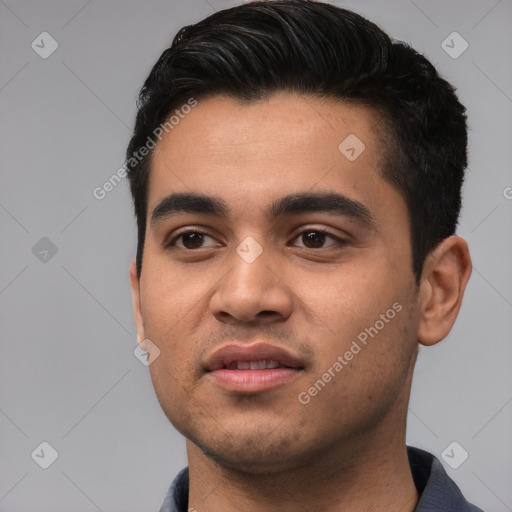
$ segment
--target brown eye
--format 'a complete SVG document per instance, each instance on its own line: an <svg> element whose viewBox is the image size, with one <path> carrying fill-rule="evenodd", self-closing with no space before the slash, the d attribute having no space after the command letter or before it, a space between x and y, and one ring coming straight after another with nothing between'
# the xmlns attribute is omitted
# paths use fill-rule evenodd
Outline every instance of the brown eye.
<svg viewBox="0 0 512 512"><path fill-rule="evenodd" d="M326 237L325 234L317 231L310 231L302 234L302 240L304 244L308 247L313 248L317 248L323 246Z"/></svg>
<svg viewBox="0 0 512 512"><path fill-rule="evenodd" d="M324 248L335 245L344 245L348 242L339 238L325 231L310 229L302 232L297 238L301 240L302 244L302 247L314 249ZM324 245L329 238L335 242L325 245Z"/></svg>
<svg viewBox="0 0 512 512"><path fill-rule="evenodd" d="M183 245L188 249L192 249L200 247L202 245L204 238L204 234L195 232L189 232L191 233L186 233L182 235Z"/></svg>
<svg viewBox="0 0 512 512"><path fill-rule="evenodd" d="M209 247L202 245L209 239L213 241L213 238L205 233L197 231L186 231L174 237L168 245L168 248L173 248L189 250L200 249L198 248ZM209 245L210 247L218 245L214 243Z"/></svg>

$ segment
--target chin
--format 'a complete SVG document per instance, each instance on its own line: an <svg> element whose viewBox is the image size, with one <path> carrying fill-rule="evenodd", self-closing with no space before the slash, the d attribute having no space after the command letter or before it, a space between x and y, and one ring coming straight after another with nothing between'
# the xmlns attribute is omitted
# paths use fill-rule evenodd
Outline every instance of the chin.
<svg viewBox="0 0 512 512"><path fill-rule="evenodd" d="M205 455L221 467L243 473L255 475L263 475L276 474L296 467L299 459L296 453L283 453L283 450L271 447L259 447L255 450L251 449L246 445L242 447L233 447L232 443L222 449L216 449L209 445L201 445L196 443Z"/></svg>
<svg viewBox="0 0 512 512"><path fill-rule="evenodd" d="M223 430L217 425L214 432L210 423L208 431L198 432L181 432L209 458L222 467L240 472L260 475L276 473L287 471L304 463L304 459L308 457L307 450L303 445L304 441L300 437L300 429L290 432L267 425L252 426L248 430L240 428L228 430Z"/></svg>

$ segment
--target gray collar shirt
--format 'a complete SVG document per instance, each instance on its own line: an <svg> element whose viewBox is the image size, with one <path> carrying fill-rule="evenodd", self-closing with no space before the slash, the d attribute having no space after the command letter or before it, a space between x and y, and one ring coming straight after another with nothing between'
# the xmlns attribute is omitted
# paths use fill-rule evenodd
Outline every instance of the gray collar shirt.
<svg viewBox="0 0 512 512"><path fill-rule="evenodd" d="M481 509L469 503L463 496L460 490L453 480L449 477L438 459L428 452L412 447L407 447L408 456L412 475L420 497L414 512L483 512ZM176 477L167 492L160 512L188 512L189 473L186 467Z"/></svg>

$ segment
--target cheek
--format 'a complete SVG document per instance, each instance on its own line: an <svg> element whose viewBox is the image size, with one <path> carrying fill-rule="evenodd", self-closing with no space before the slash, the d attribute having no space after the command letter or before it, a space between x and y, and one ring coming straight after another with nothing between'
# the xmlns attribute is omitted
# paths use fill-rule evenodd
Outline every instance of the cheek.
<svg viewBox="0 0 512 512"><path fill-rule="evenodd" d="M161 348L160 355L149 367L151 377L155 393L162 409L170 421L174 424L179 421L186 422L195 406L195 400L190 401L190 396L197 376L194 372L196 362L193 356L194 352L193 344L185 342L189 338L174 329L170 332L167 328L161 335L155 331L154 337L166 341L159 343Z"/></svg>
<svg viewBox="0 0 512 512"><path fill-rule="evenodd" d="M290 288L294 290L298 304L298 309L302 308L309 323L317 324L329 337L338 337L346 340L357 335L362 330L371 326L397 302L403 302L402 298L408 288L401 283L398 287L390 276L390 270L384 265L379 265L374 259L373 263L353 265L341 265L337 268L323 274L299 273L295 272L294 277L290 284Z"/></svg>
<svg viewBox="0 0 512 512"><path fill-rule="evenodd" d="M183 272L179 273L160 268L158 272L152 273L146 272L146 282L141 284L141 305L144 322L145 337L151 340L160 350L159 356L149 367L157 395L162 399L167 393L170 399L180 393L183 386L187 381L193 364L194 344L186 341L191 340L190 333L201 316L196 314L204 300L205 290L191 282L189 287Z"/></svg>
<svg viewBox="0 0 512 512"><path fill-rule="evenodd" d="M162 336L166 339L166 333L171 334L176 330L183 329L184 325L189 325L194 312L202 302L209 288L208 279L204 278L198 278L188 270L172 266L164 261L159 264L144 269L145 278L141 283L141 306L147 334L152 333L156 336Z"/></svg>
<svg viewBox="0 0 512 512"><path fill-rule="evenodd" d="M369 314L368 319L360 317L347 319L347 323L339 323L336 331L323 341L323 346L318 360L300 391L302 403L306 401L313 428L314 418L326 417L325 430L337 429L342 424L357 431L366 429L375 424L378 418L383 418L401 396L405 400L404 394L409 373L413 364L416 345L410 322L410 313L405 306L397 301L377 315ZM384 314L383 321L379 314Z"/></svg>
<svg viewBox="0 0 512 512"><path fill-rule="evenodd" d="M301 297L302 307L307 315L305 328L317 347L318 358L311 375L311 385L318 379L329 382L317 405L332 403L347 404L353 402L367 403L387 389L395 389L402 384L410 366L412 354L415 349L414 327L411 323L411 309L413 302L410 283L393 277L391 265L374 265L363 265L359 268L346 266L327 276L317 276L299 289L297 295Z"/></svg>

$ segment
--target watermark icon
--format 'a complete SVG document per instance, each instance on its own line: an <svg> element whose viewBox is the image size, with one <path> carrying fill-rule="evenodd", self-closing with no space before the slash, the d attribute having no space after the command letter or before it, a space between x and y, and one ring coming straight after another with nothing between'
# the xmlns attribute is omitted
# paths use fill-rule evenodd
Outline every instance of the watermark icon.
<svg viewBox="0 0 512 512"><path fill-rule="evenodd" d="M58 457L58 453L49 442L44 441L35 448L31 454L31 458L43 469L47 469L56 461Z"/></svg>
<svg viewBox="0 0 512 512"><path fill-rule="evenodd" d="M366 147L362 141L354 134L350 134L339 144L338 149L349 161L354 161L365 151Z"/></svg>
<svg viewBox="0 0 512 512"><path fill-rule="evenodd" d="M462 55L467 49L469 45L468 42L457 32L455 31L451 33L442 41L441 46L444 51L453 59L456 59Z"/></svg>
<svg viewBox="0 0 512 512"><path fill-rule="evenodd" d="M357 341L353 340L349 349L343 355L339 355L336 360L316 382L305 391L299 393L298 400L301 404L305 405L309 404L312 398L318 395L318 393L324 389L326 385L334 379L338 373L342 371L356 355L360 353L362 349L368 344L369 338L374 338L403 308L400 303L396 302L385 313L380 315L378 320L370 327L366 328L358 334Z"/></svg>
<svg viewBox="0 0 512 512"><path fill-rule="evenodd" d="M441 454L441 456L446 463L453 469L456 469L462 465L466 461L470 454L456 441L454 441L445 448Z"/></svg>
<svg viewBox="0 0 512 512"><path fill-rule="evenodd" d="M503 193L504 197L509 200L511 200L512 198L512 186L508 186L504 188Z"/></svg>
<svg viewBox="0 0 512 512"><path fill-rule="evenodd" d="M58 42L47 32L45 31L40 34L32 41L31 46L34 51L43 59L47 59L56 51L58 47Z"/></svg>
<svg viewBox="0 0 512 512"><path fill-rule="evenodd" d="M262 254L263 250L262 246L252 237L248 236L240 243L236 249L236 251L242 259L248 263L252 263Z"/></svg>
<svg viewBox="0 0 512 512"><path fill-rule="evenodd" d="M32 253L43 263L47 263L57 253L58 249L56 245L52 241L46 237L42 237L32 248Z"/></svg>
<svg viewBox="0 0 512 512"><path fill-rule="evenodd" d="M149 339L147 338L142 341L138 340L138 345L133 352L134 356L145 366L149 366L151 364L159 357L161 352L157 345Z"/></svg>
<svg viewBox="0 0 512 512"><path fill-rule="evenodd" d="M177 110L163 123L153 130L152 135L147 137L146 143L131 155L119 169L114 173L101 185L93 189L93 196L98 200L103 200L109 192L111 192L126 176L128 171L127 167L134 167L146 157L156 146L156 139L161 140L164 133L169 133L173 128L179 124L180 120L184 119L199 102L194 98L191 98Z"/></svg>

